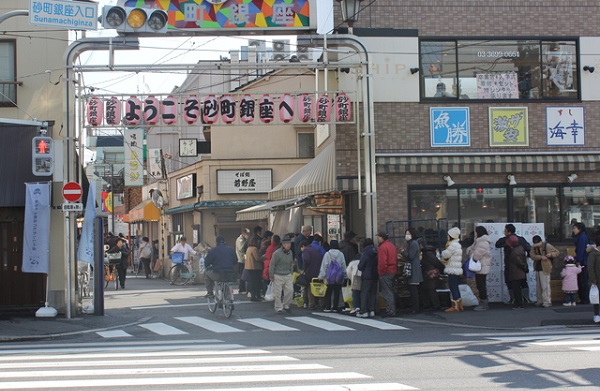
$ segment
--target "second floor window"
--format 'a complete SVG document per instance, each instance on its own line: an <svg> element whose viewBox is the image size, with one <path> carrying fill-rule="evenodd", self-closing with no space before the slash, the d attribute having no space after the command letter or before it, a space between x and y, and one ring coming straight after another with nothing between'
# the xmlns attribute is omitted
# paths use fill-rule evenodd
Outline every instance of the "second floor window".
<svg viewBox="0 0 600 391"><path fill-rule="evenodd" d="M16 106L17 97L16 70L16 44L14 40L9 40L5 41L0 41L0 106L7 107L11 107Z"/></svg>

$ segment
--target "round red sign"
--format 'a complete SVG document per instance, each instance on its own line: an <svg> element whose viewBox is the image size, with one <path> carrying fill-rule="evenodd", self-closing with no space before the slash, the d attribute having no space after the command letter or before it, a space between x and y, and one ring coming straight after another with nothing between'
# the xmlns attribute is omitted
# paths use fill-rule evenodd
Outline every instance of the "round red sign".
<svg viewBox="0 0 600 391"><path fill-rule="evenodd" d="M80 200L82 196L83 192L82 187L78 183L74 182L69 182L64 185L62 190L62 194L65 200L69 202L76 202Z"/></svg>

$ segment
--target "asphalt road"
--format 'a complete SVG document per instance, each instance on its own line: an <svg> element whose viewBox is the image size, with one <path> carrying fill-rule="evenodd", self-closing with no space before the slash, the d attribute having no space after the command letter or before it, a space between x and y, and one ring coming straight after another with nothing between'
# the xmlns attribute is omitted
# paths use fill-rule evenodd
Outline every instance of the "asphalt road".
<svg viewBox="0 0 600 391"><path fill-rule="evenodd" d="M554 389L596 390L600 381L597 356L600 349L600 334L597 328L540 328L513 331L476 329L451 324L418 322L408 317L360 320L346 315L317 313L299 309L283 316L274 313L271 303L251 303L243 300L237 304L232 318L226 319L222 313L210 314L203 302L202 286L182 288L164 287L147 291L133 289L117 292L107 292L107 313L111 316L120 313L139 320L126 326L66 337L59 340L22 343L7 343L0 345L0 389L123 390L355 390L421 390Z"/></svg>

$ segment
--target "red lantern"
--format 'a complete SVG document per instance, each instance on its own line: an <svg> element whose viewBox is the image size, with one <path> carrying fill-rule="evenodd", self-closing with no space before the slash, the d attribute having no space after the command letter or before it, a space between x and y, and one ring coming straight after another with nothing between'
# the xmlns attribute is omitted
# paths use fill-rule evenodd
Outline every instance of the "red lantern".
<svg viewBox="0 0 600 391"><path fill-rule="evenodd" d="M186 100L184 104L183 111L183 115L184 119L187 123L191 125L195 123L199 119L200 111L200 104L198 97L195 95L190 95Z"/></svg>
<svg viewBox="0 0 600 391"><path fill-rule="evenodd" d="M273 99L268 94L264 94L261 98L259 102L259 117L261 121L265 123L271 123L274 119L274 103Z"/></svg>
<svg viewBox="0 0 600 391"><path fill-rule="evenodd" d="M114 96L109 99L106 102L105 118L108 125L116 125L120 124L121 120L122 112L122 108L121 101L116 97Z"/></svg>
<svg viewBox="0 0 600 391"><path fill-rule="evenodd" d="M329 122L331 115L331 100L326 94L322 94L324 95L319 96L317 102L317 122Z"/></svg>
<svg viewBox="0 0 600 391"><path fill-rule="evenodd" d="M236 102L232 96L227 94L223 96L220 100L220 105L221 117L222 121L226 123L226 124L230 124L234 122L236 117Z"/></svg>
<svg viewBox="0 0 600 391"><path fill-rule="evenodd" d="M350 98L344 93L339 93L335 99L335 113L337 122L347 122L351 120L352 114L352 104Z"/></svg>
<svg viewBox="0 0 600 391"><path fill-rule="evenodd" d="M302 94L298 100L298 114L300 121L305 123L311 121L313 118L313 99L311 95L306 94Z"/></svg>
<svg viewBox="0 0 600 391"><path fill-rule="evenodd" d="M293 120L294 116L294 97L289 94L285 94L280 98L279 107L279 117L282 122L287 123Z"/></svg>
<svg viewBox="0 0 600 391"><path fill-rule="evenodd" d="M125 116L124 120L125 124L130 125L138 125L141 121L142 105L141 100L134 96L132 96L126 100Z"/></svg>
<svg viewBox="0 0 600 391"><path fill-rule="evenodd" d="M255 118L256 103L251 95L246 94L242 98L240 102L240 118L242 122L247 123L253 122Z"/></svg>
<svg viewBox="0 0 600 391"><path fill-rule="evenodd" d="M93 126L97 126L102 124L103 111L103 107L102 100L97 97L91 97L87 102L87 108L86 110L88 123Z"/></svg>
<svg viewBox="0 0 600 391"><path fill-rule="evenodd" d="M161 115L163 123L168 125L176 123L177 119L177 112L178 102L176 98L169 94L161 103Z"/></svg>
<svg viewBox="0 0 600 391"><path fill-rule="evenodd" d="M160 117L159 112L159 101L156 97L152 96L148 96L144 101L144 123L150 125L154 125L158 123Z"/></svg>
<svg viewBox="0 0 600 391"><path fill-rule="evenodd" d="M212 94L203 99L203 104L202 115L203 123L208 124L212 124L216 122L218 118L219 108L219 100L216 96Z"/></svg>

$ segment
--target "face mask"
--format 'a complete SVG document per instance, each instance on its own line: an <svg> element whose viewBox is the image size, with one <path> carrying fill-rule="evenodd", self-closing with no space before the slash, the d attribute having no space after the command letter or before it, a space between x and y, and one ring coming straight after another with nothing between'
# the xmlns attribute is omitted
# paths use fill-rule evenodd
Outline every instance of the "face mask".
<svg viewBox="0 0 600 391"><path fill-rule="evenodd" d="M405 235L405 240L409 241L410 239L411 241L412 237L410 234L406 234L408 235Z"/></svg>

